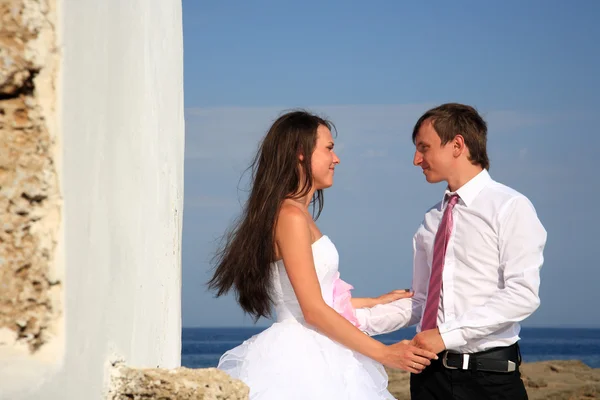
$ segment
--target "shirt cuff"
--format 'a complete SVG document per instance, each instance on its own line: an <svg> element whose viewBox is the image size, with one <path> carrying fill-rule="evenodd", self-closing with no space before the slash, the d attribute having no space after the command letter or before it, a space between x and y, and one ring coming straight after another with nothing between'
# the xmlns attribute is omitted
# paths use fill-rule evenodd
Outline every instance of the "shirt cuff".
<svg viewBox="0 0 600 400"><path fill-rule="evenodd" d="M457 349L467 344L467 343L460 328L452 329L454 330L449 330L449 326L445 324L441 324L439 327L439 332L447 350Z"/></svg>

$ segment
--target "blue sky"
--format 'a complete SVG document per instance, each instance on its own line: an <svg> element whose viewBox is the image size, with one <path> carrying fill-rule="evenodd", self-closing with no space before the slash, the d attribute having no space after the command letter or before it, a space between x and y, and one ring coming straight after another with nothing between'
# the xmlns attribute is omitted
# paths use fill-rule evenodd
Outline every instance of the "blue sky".
<svg viewBox="0 0 600 400"><path fill-rule="evenodd" d="M600 54L598 50L600 3L593 0L568 3L563 1L445 2L272 1L230 2L183 0L186 121L185 196L183 247L183 326L245 326L253 323L240 312L232 296L216 299L204 288L217 240L240 210L246 179L239 180L266 129L283 110L302 106L332 119L338 129L337 147L341 161L334 186L325 192L325 209L318 223L338 247L342 276L355 286L354 296L369 296L410 286L412 271L411 239L428 207L438 201L445 187L427 184L412 162L411 128L419 116L430 107L450 100L475 105L488 121L489 135L488 147L493 177L529 196L549 234L541 288L542 305L524 326L600 326L600 261L598 200L600 189L595 157L600 150L597 117L600 106Z"/></svg>

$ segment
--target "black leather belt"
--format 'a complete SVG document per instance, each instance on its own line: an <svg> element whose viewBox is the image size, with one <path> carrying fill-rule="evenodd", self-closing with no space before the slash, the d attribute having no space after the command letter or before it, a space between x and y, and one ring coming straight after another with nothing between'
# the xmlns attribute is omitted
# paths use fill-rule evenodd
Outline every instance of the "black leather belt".
<svg viewBox="0 0 600 400"><path fill-rule="evenodd" d="M442 354L442 365L448 369L475 370L491 372L500 372L507 373L515 371L517 367L521 362L521 356L518 342L510 346L493 348L482 352L474 353L458 353L450 351L444 351Z"/></svg>

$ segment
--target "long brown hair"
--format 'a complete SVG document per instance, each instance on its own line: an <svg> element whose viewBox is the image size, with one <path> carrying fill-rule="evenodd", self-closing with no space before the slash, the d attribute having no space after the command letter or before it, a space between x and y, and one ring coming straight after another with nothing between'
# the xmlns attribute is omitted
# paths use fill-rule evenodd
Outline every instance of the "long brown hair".
<svg viewBox="0 0 600 400"><path fill-rule="evenodd" d="M215 265L214 274L208 283L209 289L216 291L216 298L234 289L236 300L244 311L254 317L255 321L262 317L270 317L272 302L270 287L272 272L271 265L275 260L274 229L282 202L287 198L301 198L309 193L313 184L311 165L311 158L317 139L317 129L321 124L331 130L333 126L331 122L305 111L300 110L285 113L274 122L261 143L259 150L249 168L252 172L252 181L250 193L241 215L236 222L223 237L224 243L213 259ZM323 190L316 190L312 199L313 213L317 219L323 208ZM302 172L298 167L300 162Z"/></svg>

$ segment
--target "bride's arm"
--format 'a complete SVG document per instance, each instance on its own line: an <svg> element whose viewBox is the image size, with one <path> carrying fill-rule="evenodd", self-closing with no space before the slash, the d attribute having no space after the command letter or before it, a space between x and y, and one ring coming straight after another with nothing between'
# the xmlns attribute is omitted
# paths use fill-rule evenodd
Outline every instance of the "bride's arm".
<svg viewBox="0 0 600 400"><path fill-rule="evenodd" d="M377 335L392 332L404 327L410 326L418 323L420 319L425 302L429 277L429 271L425 249L420 244L417 235L413 239L413 297L406 299L401 299L390 302L386 304L381 304L371 307L356 308L356 314L361 330L370 335Z"/></svg>
<svg viewBox="0 0 600 400"><path fill-rule="evenodd" d="M374 298L353 298L355 297L351 298L351 303L352 305L355 309L360 308L369 308L374 306L378 304Z"/></svg>
<svg viewBox="0 0 600 400"><path fill-rule="evenodd" d="M283 206L280 212L276 229L276 242L290 280L307 323L313 326L332 339L351 349L393 368L398 368L415 373L419 372L426 366L430 364L429 360L437 357L434 353L428 352L411 345L406 341L401 342L388 346L366 335L326 304L323 299L313 260L310 231L307 219L300 209L292 206Z"/></svg>
<svg viewBox="0 0 600 400"><path fill-rule="evenodd" d="M403 289L401 290L395 290L375 298L352 298L351 301L352 306L356 309L361 308L370 308L381 304L385 304L401 299L413 297L413 293L408 289Z"/></svg>

